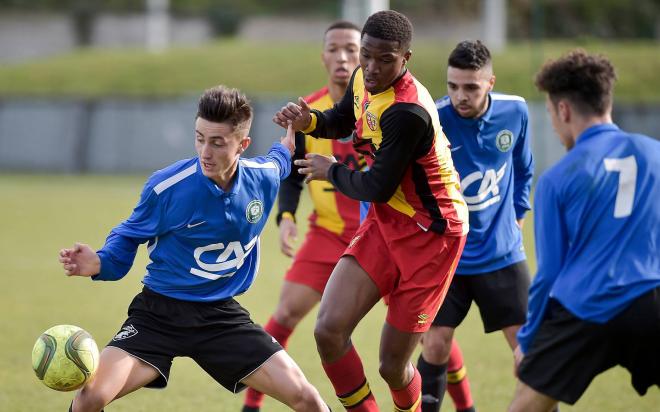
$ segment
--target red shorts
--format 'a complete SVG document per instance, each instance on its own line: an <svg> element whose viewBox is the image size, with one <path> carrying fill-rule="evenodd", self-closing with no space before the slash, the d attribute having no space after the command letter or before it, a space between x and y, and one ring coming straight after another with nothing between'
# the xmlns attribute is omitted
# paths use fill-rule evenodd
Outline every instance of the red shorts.
<svg viewBox="0 0 660 412"><path fill-rule="evenodd" d="M365 220L360 227L346 250L345 255L353 256L378 287L382 297L388 296L389 304L386 321L392 326L404 332L423 332L428 330L448 290L465 243L466 236L451 237L424 230L412 219L384 204L373 204Z"/></svg>
<svg viewBox="0 0 660 412"><path fill-rule="evenodd" d="M325 229L313 226L309 230L301 247L297 252L294 258L292 265L285 275L285 280L296 283L302 284L310 287L322 294L333 270L339 259L342 255L348 244L337 235Z"/></svg>

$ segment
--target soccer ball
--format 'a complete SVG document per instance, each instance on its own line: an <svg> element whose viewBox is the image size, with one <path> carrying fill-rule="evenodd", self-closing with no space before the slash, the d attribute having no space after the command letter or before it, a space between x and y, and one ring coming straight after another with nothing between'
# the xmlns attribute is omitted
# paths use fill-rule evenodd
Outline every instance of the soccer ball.
<svg viewBox="0 0 660 412"><path fill-rule="evenodd" d="M91 335L79 327L70 325L57 325L46 330L36 341L32 351L32 366L39 380L50 388L60 391L71 391L82 387L94 374L99 362L99 353L97 345Z"/></svg>

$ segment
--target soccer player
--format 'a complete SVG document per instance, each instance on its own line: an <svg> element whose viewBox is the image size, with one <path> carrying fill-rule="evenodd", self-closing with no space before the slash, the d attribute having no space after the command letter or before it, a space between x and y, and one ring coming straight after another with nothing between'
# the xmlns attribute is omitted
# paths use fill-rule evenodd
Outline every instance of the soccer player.
<svg viewBox="0 0 660 412"><path fill-rule="evenodd" d="M327 411L327 407L297 365L274 339L251 321L249 314L233 297L246 291L254 280L259 264L260 235L276 197L280 182L290 171L290 156L294 149L293 130L289 127L286 137L274 144L266 156L243 160L240 156L252 141L248 135L253 112L246 98L237 90L220 86L205 91L199 102L195 123L195 146L198 156L180 161L154 173L146 183L139 202L130 217L112 230L103 248L96 252L89 245L81 244L60 251L59 258L67 275L91 277L95 280L119 280L129 271L139 245L147 241L150 260L143 282L144 288L133 300L128 310L128 318L102 353L95 378L76 394L69 411L99 411L113 400L143 387L162 388L167 385L172 359L177 356L189 356L226 389L236 393L247 385L270 395L298 411Z"/></svg>
<svg viewBox="0 0 660 412"><path fill-rule="evenodd" d="M313 181L308 185L315 211L309 216L309 228L304 242L296 254L293 262L286 275L277 307L264 329L286 348L289 337L298 324L320 300L326 284L334 267L359 225L359 202L339 193L328 181ZM325 33L321 58L328 74L328 84L304 99L310 107L322 111L331 108L344 94L352 73L358 65L358 53L360 45L360 29L352 23L345 21L338 21L329 26ZM281 184L278 200L279 212L277 216L280 232L280 250L287 256L293 256L293 246L291 242L297 235L296 212L303 185L304 176L298 173L292 173ZM351 139L336 140L317 139L299 132L296 135L296 152L293 159L302 159L306 153L317 153L333 156L353 169L359 169L364 163L364 159L353 148ZM259 412L264 395L253 389L247 389L243 412Z"/></svg>
<svg viewBox="0 0 660 412"><path fill-rule="evenodd" d="M529 195L533 172L533 161L530 145L528 110L523 97L492 92L495 81L490 52L481 41L463 41L457 45L448 58L447 81L448 95L436 102L442 127L451 144L452 158L461 179L461 190L469 210L470 231L453 280L444 303L422 341L423 349L417 364L423 383L422 412L439 412L445 388L450 392L458 411L475 411L460 349L453 337L455 328L464 320L473 301L478 305L486 334L501 329L512 351L517 347L516 333L525 320L527 305L527 293L530 280L522 243L521 229L525 213L530 209Z"/></svg>
<svg viewBox="0 0 660 412"><path fill-rule="evenodd" d="M466 206L460 193L458 177L451 160L448 142L442 132L433 100L426 88L413 77L405 65L411 57L412 24L405 16L395 11L381 11L370 16L363 27L360 51L360 67L354 72L345 95L333 108L324 112L310 109L302 98L298 104L288 103L273 119L282 126L292 120L294 128L316 136L340 138L353 133L355 147L366 154L369 171L354 171L325 155L307 154L305 159L296 161L307 180L328 180L341 192L355 199L373 202L366 217L333 271L323 296L315 330L315 337L324 368L345 408L354 411L377 411L377 406L366 379L360 358L351 342L351 334L359 322L384 295L389 297L388 310L380 341L380 373L389 386L396 409L402 411L419 411L421 402L421 378L410 358L423 333L427 330L447 291L464 244L468 227Z"/></svg>
<svg viewBox="0 0 660 412"><path fill-rule="evenodd" d="M547 95L546 105L556 132L569 153L539 178L535 194L535 230L538 270L530 288L528 319L518 334L520 346L516 350L519 380L510 411L548 411L560 401L573 404L579 399L595 376L617 364L627 368L632 377L632 386L642 396L651 385L660 385L660 264L658 257L660 236L660 142L646 136L624 132L611 122L612 90L616 79L615 70L607 58L577 50L544 65L536 77L536 86Z"/></svg>

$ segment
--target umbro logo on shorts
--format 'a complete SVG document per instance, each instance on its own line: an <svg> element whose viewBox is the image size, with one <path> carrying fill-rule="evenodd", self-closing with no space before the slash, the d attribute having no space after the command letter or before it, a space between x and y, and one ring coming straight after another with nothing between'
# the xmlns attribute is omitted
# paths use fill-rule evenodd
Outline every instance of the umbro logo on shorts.
<svg viewBox="0 0 660 412"><path fill-rule="evenodd" d="M132 325L126 325L122 327L121 331L116 334L112 339L114 341L124 340L136 335L139 331Z"/></svg>
<svg viewBox="0 0 660 412"><path fill-rule="evenodd" d="M428 314L423 313L419 315L418 316L418 324L424 324L428 322L429 316Z"/></svg>

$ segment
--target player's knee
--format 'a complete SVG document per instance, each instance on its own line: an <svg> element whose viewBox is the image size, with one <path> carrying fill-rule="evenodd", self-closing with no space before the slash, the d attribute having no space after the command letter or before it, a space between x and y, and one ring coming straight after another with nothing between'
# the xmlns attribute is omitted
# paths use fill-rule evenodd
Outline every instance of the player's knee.
<svg viewBox="0 0 660 412"><path fill-rule="evenodd" d="M297 325L302 319L306 315L295 308L288 305L279 305L276 310L274 316L275 320L281 325L289 329L294 329Z"/></svg>
<svg viewBox="0 0 660 412"><path fill-rule="evenodd" d="M110 394L107 394L97 388L90 388L89 385L84 387L81 391L79 391L74 402L74 406L73 411L78 412L97 412L103 409L113 398Z"/></svg>
<svg viewBox="0 0 660 412"><path fill-rule="evenodd" d="M347 338L341 330L333 327L327 323L319 320L316 325L314 331L314 335L317 345L320 350L332 352L340 351L345 345Z"/></svg>
<svg viewBox="0 0 660 412"><path fill-rule="evenodd" d="M315 387L310 384L310 383L306 381L301 384L301 387L297 394L298 395L294 398L289 406L296 411L318 411L323 403L318 392Z"/></svg>
<svg viewBox="0 0 660 412"><path fill-rule="evenodd" d="M387 382L390 387L399 387L406 383L404 381L406 367L408 362L404 362L398 361L394 359L381 359L379 367L379 373L382 378Z"/></svg>
<svg viewBox="0 0 660 412"><path fill-rule="evenodd" d="M452 338L451 336L447 336L434 328L432 328L425 333L423 340L423 355L425 360L431 363L440 365L448 362L451 350Z"/></svg>

